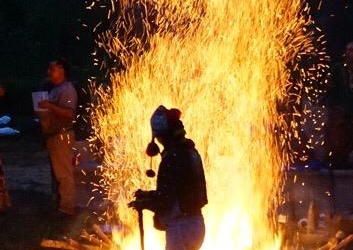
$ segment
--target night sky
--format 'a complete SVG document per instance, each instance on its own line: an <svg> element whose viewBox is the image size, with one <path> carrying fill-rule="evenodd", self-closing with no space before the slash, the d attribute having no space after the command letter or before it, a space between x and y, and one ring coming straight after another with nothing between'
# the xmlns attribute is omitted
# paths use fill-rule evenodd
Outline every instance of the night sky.
<svg viewBox="0 0 353 250"><path fill-rule="evenodd" d="M344 51L345 46L348 42L353 41L353 0L324 0L322 1L317 0L313 1L309 1L311 5L312 11L313 16L319 26L323 31L328 41L328 49L334 61L339 59Z"/></svg>

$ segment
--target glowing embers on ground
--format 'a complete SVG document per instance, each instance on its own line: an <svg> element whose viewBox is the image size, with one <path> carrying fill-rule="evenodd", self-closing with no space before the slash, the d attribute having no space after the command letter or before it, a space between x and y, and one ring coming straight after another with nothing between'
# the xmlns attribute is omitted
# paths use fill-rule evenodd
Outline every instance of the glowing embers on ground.
<svg viewBox="0 0 353 250"><path fill-rule="evenodd" d="M277 110L278 103L286 103L288 85L295 83L300 90L305 76L293 83L288 65L295 64L297 58L306 53L314 53L314 48L311 33L305 30L309 21L302 16L301 0L268 0L254 1L214 0L194 1L158 0L152 8L160 14L155 16L158 27L148 39L148 49L142 53L144 40L130 39L128 35L117 37L108 32L103 43L99 43L113 56L117 56L127 69L124 73L115 73L111 75L112 86L107 90L96 88L97 104L93 111L92 119L96 136L103 145L104 161L102 168L103 181L101 185L105 187L109 198L116 203L115 212L121 228L114 235L115 244L125 250L136 250L140 246L136 214L127 208L128 201L132 200L134 191L139 188L154 188L154 182L147 179L144 173L149 164L149 158L144 154L144 150L151 137L149 122L150 115L159 104L181 109L188 136L194 140L203 158L207 176L209 199L209 205L204 209L207 231L203 249L242 250L248 249L265 250L279 249L281 244L280 236L273 228L275 219L273 211L279 202L278 192L282 184L281 167L290 157L282 148L285 143L285 136L276 140L274 134L277 128L291 132ZM151 215L146 215L146 250L164 249L163 237L152 228ZM125 27L124 32L130 32L131 21L126 21L123 16L118 21L119 27ZM127 2L123 7L128 11L131 6ZM154 162L155 168L159 162Z"/></svg>

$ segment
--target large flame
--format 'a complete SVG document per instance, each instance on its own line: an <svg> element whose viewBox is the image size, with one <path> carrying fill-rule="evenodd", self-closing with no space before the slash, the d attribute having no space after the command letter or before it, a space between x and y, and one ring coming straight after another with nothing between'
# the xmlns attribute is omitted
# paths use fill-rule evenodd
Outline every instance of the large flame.
<svg viewBox="0 0 353 250"><path fill-rule="evenodd" d="M288 65L294 65L295 59L302 54L313 51L312 38L306 29L309 21L303 17L301 0L158 0L151 4L145 4L147 12L153 5L156 28L152 34L148 34L150 24L144 23L146 37L140 36L130 39L133 43L126 43L126 37L110 35L101 45L121 60L126 69L123 73L115 73L111 75L112 86L108 89L96 88L97 105L93 111L92 118L96 136L103 145L104 158L102 175L109 199L116 201L116 215L121 226L114 236L115 243L123 250L135 250L139 248L139 237L136 214L125 205L133 198L133 192L139 188L154 188L154 181L148 180L144 173L151 161L143 152L151 137L149 118L156 107L161 104L182 109L182 117L189 137L195 141L204 162L209 198L209 203L204 210L207 231L202 250L244 250L248 249L265 250L279 249L281 244L280 236L274 229L274 210L279 201L278 194L282 181L281 168L290 157L281 151L281 139L276 140L275 131L286 124L276 110L278 103L285 102L287 86L292 83ZM152 228L151 214L145 213L146 250L164 249L164 238ZM122 4L122 13L132 7L130 1ZM131 20L123 25L125 33L131 32L129 25L133 26ZM159 159L152 162L156 169ZM147 39L148 47L144 44Z"/></svg>

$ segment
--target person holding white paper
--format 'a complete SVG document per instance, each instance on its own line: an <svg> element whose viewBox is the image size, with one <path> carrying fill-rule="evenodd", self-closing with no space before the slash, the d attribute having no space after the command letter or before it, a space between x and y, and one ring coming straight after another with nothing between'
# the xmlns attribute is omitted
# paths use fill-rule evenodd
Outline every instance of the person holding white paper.
<svg viewBox="0 0 353 250"><path fill-rule="evenodd" d="M59 192L60 198L59 211L65 215L72 215L75 213L76 195L76 191L74 178L72 161L73 157L73 146L75 141L75 137L73 129L73 124L75 119L77 106L77 93L73 85L68 79L69 69L66 61L60 59L50 63L48 70L48 77L53 87L49 93L49 100L44 100L39 103L39 108L46 111L38 112L41 123L42 131L46 138L46 143L55 176L59 184Z"/></svg>
<svg viewBox="0 0 353 250"><path fill-rule="evenodd" d="M35 112L47 111L48 110L42 109L39 106L40 101L48 100L48 92L46 91L41 91L37 92L33 92L32 95L33 104L33 108Z"/></svg>

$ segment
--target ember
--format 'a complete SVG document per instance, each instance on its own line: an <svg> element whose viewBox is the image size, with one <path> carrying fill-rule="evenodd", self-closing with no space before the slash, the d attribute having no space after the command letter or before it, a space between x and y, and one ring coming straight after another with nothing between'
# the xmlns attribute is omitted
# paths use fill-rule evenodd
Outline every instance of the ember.
<svg viewBox="0 0 353 250"><path fill-rule="evenodd" d="M290 65L299 70L301 65L295 64L302 55L313 53L324 53L313 48L314 39L308 26L313 23L305 18L300 0L273 0L251 1L217 0L192 1L158 0L152 10L150 5L144 3L145 18L150 17L148 13L156 11L154 23L159 27L149 33L151 24L143 22L147 39L142 36L128 38L134 28L130 19L123 16L118 20L118 27L124 27L125 35L119 37L108 32L99 44L122 62L127 71L111 74L112 87L107 90L100 87L94 91L98 99L92 115L93 124L97 139L103 144L104 161L102 167L103 185L106 189L108 198L116 203L115 213L119 222L119 230L113 234L114 244L125 250L135 250L139 248L139 236L136 216L126 205L132 199L133 193L138 188L153 188L154 183L146 178L144 174L150 163L143 150L150 140L149 115L160 104L181 109L187 130L195 141L204 160L208 180L209 204L205 210L207 232L203 250L221 249L226 250L243 250L247 249L266 250L281 249L281 234L275 230L275 209L281 201L279 194L282 182L281 168L289 161L291 156L283 150L286 139L285 135L276 141L275 133L276 129L288 131L287 137L296 137L290 132L298 126L293 122L288 125L277 111L277 103L287 103L287 86L294 83L300 91L306 78L315 79L316 75L305 71L295 83L291 81ZM163 239L153 230L151 218L148 213L145 223L146 250L163 250ZM312 69L316 72L325 67L320 60ZM126 2L123 6L127 14L133 6ZM149 46L143 46L146 39Z"/></svg>

